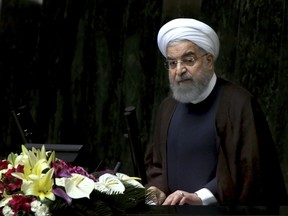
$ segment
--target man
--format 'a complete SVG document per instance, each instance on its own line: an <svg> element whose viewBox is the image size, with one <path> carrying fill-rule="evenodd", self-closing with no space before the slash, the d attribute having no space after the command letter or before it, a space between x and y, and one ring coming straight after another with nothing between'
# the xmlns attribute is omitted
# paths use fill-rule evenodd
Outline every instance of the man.
<svg viewBox="0 0 288 216"><path fill-rule="evenodd" d="M156 121L154 140L146 155L145 160L148 186L156 204L169 205L210 205L214 204L253 205L282 205L287 203L286 190L272 137L264 115L255 98L245 89L219 77L215 74L214 65L219 53L219 38L213 29L206 24L195 19L179 18L166 23L158 32L158 46L161 52L166 59L165 63L168 69L170 85L172 92L160 105Z"/></svg>

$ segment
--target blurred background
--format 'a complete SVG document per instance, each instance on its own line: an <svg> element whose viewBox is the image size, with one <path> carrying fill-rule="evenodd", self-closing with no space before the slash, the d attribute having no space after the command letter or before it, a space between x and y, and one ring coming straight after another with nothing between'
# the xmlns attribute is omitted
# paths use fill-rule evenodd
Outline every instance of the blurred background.
<svg viewBox="0 0 288 216"><path fill-rule="evenodd" d="M34 130L30 137L32 142L52 144L84 144L76 162L90 170L108 168L113 169L117 161L121 161L121 171L133 176L133 165L130 144L127 138L127 126L124 114L126 106L136 106L141 145L143 152L151 139L157 107L169 90L167 74L163 66L163 59L158 49L156 39L158 31L161 25L173 18L182 17L196 18L212 26L219 35L221 44L220 53L217 63L216 73L245 87L257 97L267 117L277 148L281 165L286 182L288 182L288 111L288 51L288 12L286 0L212 0L66 0L0 0L0 95L1 99L0 112L0 156L5 157L12 151L17 151L23 143L11 111L20 109L31 114L31 120L28 116L21 120Z"/></svg>

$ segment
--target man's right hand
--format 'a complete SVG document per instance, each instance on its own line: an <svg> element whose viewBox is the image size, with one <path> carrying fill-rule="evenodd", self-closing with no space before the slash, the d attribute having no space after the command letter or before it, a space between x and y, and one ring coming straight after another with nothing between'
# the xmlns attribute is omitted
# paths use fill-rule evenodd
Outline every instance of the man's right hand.
<svg viewBox="0 0 288 216"><path fill-rule="evenodd" d="M150 186L147 190L148 190L149 198L151 200L157 205L160 205L165 201L166 197L165 193L158 188L154 186Z"/></svg>

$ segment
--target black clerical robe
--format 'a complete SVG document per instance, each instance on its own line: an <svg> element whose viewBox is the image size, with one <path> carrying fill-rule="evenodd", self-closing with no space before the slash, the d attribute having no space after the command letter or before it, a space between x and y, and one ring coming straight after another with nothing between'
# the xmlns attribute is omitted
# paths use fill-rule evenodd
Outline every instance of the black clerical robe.
<svg viewBox="0 0 288 216"><path fill-rule="evenodd" d="M219 105L216 114L215 125L217 133L217 166L216 170L217 190L216 198L220 204L247 205L280 205L287 204L287 194L279 162L276 148L273 141L267 121L256 99L246 90L239 86L218 77L217 84L221 86ZM146 186L157 186L168 195L170 192L167 185L167 170L166 153L167 135L170 121L174 111L178 102L169 96L160 105L156 119L155 131L153 142L147 149L145 160L147 179L148 182Z"/></svg>

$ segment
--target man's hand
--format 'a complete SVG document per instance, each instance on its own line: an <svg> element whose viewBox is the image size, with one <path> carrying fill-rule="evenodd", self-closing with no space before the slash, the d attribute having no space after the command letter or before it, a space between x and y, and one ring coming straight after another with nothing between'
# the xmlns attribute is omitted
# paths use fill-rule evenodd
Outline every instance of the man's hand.
<svg viewBox="0 0 288 216"><path fill-rule="evenodd" d="M203 205L202 200L198 197L196 193L189 193L184 191L178 190L173 193L169 195L163 203L162 205L186 205L184 204L193 205Z"/></svg>
<svg viewBox="0 0 288 216"><path fill-rule="evenodd" d="M148 188L148 193L149 199L153 201L156 205L161 205L164 201L166 198L166 196L164 192L163 192L158 188L154 186L152 186Z"/></svg>

